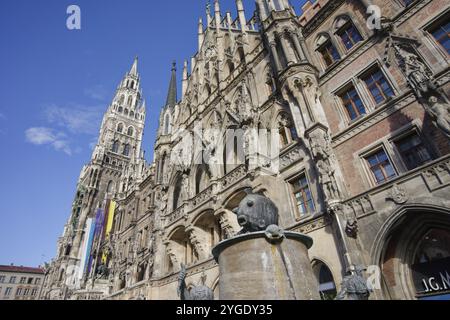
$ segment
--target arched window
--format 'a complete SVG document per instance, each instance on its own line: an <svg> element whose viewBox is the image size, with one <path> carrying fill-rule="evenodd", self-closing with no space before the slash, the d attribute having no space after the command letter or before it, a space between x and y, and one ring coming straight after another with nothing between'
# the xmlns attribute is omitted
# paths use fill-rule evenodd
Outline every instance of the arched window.
<svg viewBox="0 0 450 320"><path fill-rule="evenodd" d="M119 101L119 105L123 105L125 100L125 96L123 95L121 95Z"/></svg>
<svg viewBox="0 0 450 320"><path fill-rule="evenodd" d="M111 193L113 191L114 183L113 181L109 181L107 187L107 193Z"/></svg>
<svg viewBox="0 0 450 320"><path fill-rule="evenodd" d="M119 146L119 142L118 141L114 141L112 147L112 152L117 153L118 153Z"/></svg>
<svg viewBox="0 0 450 320"><path fill-rule="evenodd" d="M210 180L211 177L207 166L201 166L198 170L196 176L196 194L197 194L204 190L208 187Z"/></svg>
<svg viewBox="0 0 450 320"><path fill-rule="evenodd" d="M239 47L238 50L238 52L240 60L241 63L245 63L245 55L244 51L242 47Z"/></svg>
<svg viewBox="0 0 450 320"><path fill-rule="evenodd" d="M336 35L341 39L342 43L345 47L348 50L352 49L355 45L364 40L361 34L349 17L345 16L341 16L336 19L335 25Z"/></svg>
<svg viewBox="0 0 450 320"><path fill-rule="evenodd" d="M133 80L131 83L131 88L133 88L134 90L135 83Z"/></svg>
<svg viewBox="0 0 450 320"><path fill-rule="evenodd" d="M313 264L313 270L317 280L319 284L319 292L322 300L334 300L337 294L336 286L334 280L333 276L330 270L323 262L319 261L315 261Z"/></svg>
<svg viewBox="0 0 450 320"><path fill-rule="evenodd" d="M134 97L130 96L129 95L127 104L130 108L132 106L133 98Z"/></svg>
<svg viewBox="0 0 450 320"><path fill-rule="evenodd" d="M124 114L127 115L129 114L129 110L127 108L124 110Z"/></svg>
<svg viewBox="0 0 450 320"><path fill-rule="evenodd" d="M337 61L341 59L340 55L337 49L334 45L331 39L328 34L322 33L318 38L316 42L316 50L320 55L325 65L325 67L329 67Z"/></svg>
<svg viewBox="0 0 450 320"><path fill-rule="evenodd" d="M124 127L122 123L119 123L117 127L117 132L122 133L123 131L123 127Z"/></svg>
<svg viewBox="0 0 450 320"><path fill-rule="evenodd" d="M181 195L182 181L182 177L179 177L175 185L173 196L173 210L176 210L181 204Z"/></svg>
<svg viewBox="0 0 450 320"><path fill-rule="evenodd" d="M118 112L121 113L123 112L123 107L120 106L118 109Z"/></svg>
<svg viewBox="0 0 450 320"><path fill-rule="evenodd" d="M125 146L124 144L123 151L123 155L125 156L129 156L130 152L130 146L131 145L127 144Z"/></svg>
<svg viewBox="0 0 450 320"><path fill-rule="evenodd" d="M134 135L134 131L133 127L130 126L128 129L127 134L129 136L133 136Z"/></svg>
<svg viewBox="0 0 450 320"><path fill-rule="evenodd" d="M230 60L228 60L227 63L228 71L229 75L231 75L235 69L235 67L234 63Z"/></svg>

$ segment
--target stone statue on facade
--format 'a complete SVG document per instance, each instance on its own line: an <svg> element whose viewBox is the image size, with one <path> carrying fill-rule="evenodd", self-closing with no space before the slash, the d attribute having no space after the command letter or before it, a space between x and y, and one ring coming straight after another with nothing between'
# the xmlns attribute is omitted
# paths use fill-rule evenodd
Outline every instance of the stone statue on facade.
<svg viewBox="0 0 450 320"><path fill-rule="evenodd" d="M238 208L236 208L232 211L237 215L239 225L243 228L238 234L242 234L261 231L265 231L270 225L278 225L279 214L278 213L278 209L274 203L269 199L262 195L252 193L248 190L247 195L241 202Z"/></svg>
<svg viewBox="0 0 450 320"><path fill-rule="evenodd" d="M370 296L371 292L367 284L366 280L363 276L363 272L365 268L360 266L356 266L354 271L352 271L350 275L344 277L341 287L341 291L337 294L336 300L368 300Z"/></svg>
<svg viewBox="0 0 450 320"><path fill-rule="evenodd" d="M450 104L444 92L438 88L434 80L433 73L427 66L419 56L412 45L406 42L404 43L398 43L393 46L398 63L408 82L418 99L422 104L436 126L450 139Z"/></svg>
<svg viewBox="0 0 450 320"><path fill-rule="evenodd" d="M197 301L201 300L205 301L210 300L214 300L214 294L213 290L205 285L206 281L206 275L202 274L200 283L196 286L194 286L189 290L187 286L185 281L186 277L186 266L183 264L181 264L181 269L178 280L178 287L177 291L179 296L181 300L190 300L192 301L197 300Z"/></svg>
<svg viewBox="0 0 450 320"><path fill-rule="evenodd" d="M310 138L310 143L311 151L315 161L319 177L321 183L327 200L334 200L339 199L340 193L336 179L335 174L335 170L332 163L332 150L328 134L321 130L311 133Z"/></svg>
<svg viewBox="0 0 450 320"><path fill-rule="evenodd" d="M431 96L428 101L428 105L429 111L438 128L440 128L445 135L450 139L450 104L445 101L440 101L441 99L436 96Z"/></svg>
<svg viewBox="0 0 450 320"><path fill-rule="evenodd" d="M109 270L106 265L102 262L97 266L96 275L98 279L107 279L109 276Z"/></svg>

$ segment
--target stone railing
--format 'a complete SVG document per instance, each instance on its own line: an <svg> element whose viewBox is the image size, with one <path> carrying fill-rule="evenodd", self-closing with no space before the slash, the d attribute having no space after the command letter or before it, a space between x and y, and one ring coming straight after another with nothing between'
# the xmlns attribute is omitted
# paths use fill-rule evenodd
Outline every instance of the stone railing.
<svg viewBox="0 0 450 320"><path fill-rule="evenodd" d="M304 152L298 143L295 146L287 150L280 155L279 165L280 167L280 171L285 169L295 163L301 161L304 157Z"/></svg>
<svg viewBox="0 0 450 320"><path fill-rule="evenodd" d="M226 188L233 184L237 182L246 176L247 172L245 165L240 165L222 178L221 180L221 184L223 188Z"/></svg>
<svg viewBox="0 0 450 320"><path fill-rule="evenodd" d="M166 224L168 225L173 223L177 221L183 217L185 213L185 208L186 204L184 204L172 212L165 216L164 216Z"/></svg>
<svg viewBox="0 0 450 320"><path fill-rule="evenodd" d="M353 213L355 217L359 218L366 215L374 212L374 207L371 200L369 195L366 195L351 199L343 203L344 209L345 211L349 213Z"/></svg>
<svg viewBox="0 0 450 320"><path fill-rule="evenodd" d="M202 191L194 197L191 201L194 208L202 204L210 199L211 199L213 190L213 185L211 185Z"/></svg>

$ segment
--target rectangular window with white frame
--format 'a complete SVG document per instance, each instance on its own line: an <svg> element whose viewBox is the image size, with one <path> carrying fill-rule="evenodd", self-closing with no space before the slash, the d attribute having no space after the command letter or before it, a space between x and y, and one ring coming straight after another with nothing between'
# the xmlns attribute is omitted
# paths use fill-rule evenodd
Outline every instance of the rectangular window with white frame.
<svg viewBox="0 0 450 320"><path fill-rule="evenodd" d="M310 187L309 182L305 173L302 173L301 175L295 178L290 181L293 193L298 214L297 217L302 218L314 213L315 207L313 198Z"/></svg>
<svg viewBox="0 0 450 320"><path fill-rule="evenodd" d="M376 106L380 105L386 102L396 95L393 88L387 77L381 68L377 64L368 70L363 73L359 78L363 81L369 94L373 101Z"/></svg>
<svg viewBox="0 0 450 320"><path fill-rule="evenodd" d="M361 98L357 90L353 84L349 84L337 94L339 97L343 107L348 120L352 122L358 119L367 114L367 111Z"/></svg>
<svg viewBox="0 0 450 320"><path fill-rule="evenodd" d="M389 156L384 147L380 147L374 151L364 156L364 159L374 182L377 184L382 184L396 177L397 175L396 171L393 165Z"/></svg>

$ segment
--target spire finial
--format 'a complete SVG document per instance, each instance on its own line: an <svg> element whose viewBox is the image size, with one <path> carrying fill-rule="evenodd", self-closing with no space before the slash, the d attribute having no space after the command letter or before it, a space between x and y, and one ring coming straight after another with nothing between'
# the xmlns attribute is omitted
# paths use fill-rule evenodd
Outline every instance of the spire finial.
<svg viewBox="0 0 450 320"><path fill-rule="evenodd" d="M174 107L176 105L177 101L177 92L176 73L176 61L173 61L172 66L172 73L166 102L166 106Z"/></svg>
<svg viewBox="0 0 450 320"><path fill-rule="evenodd" d="M130 75L138 76L137 75L137 70L138 60L138 56L136 55L131 69L130 71Z"/></svg>

